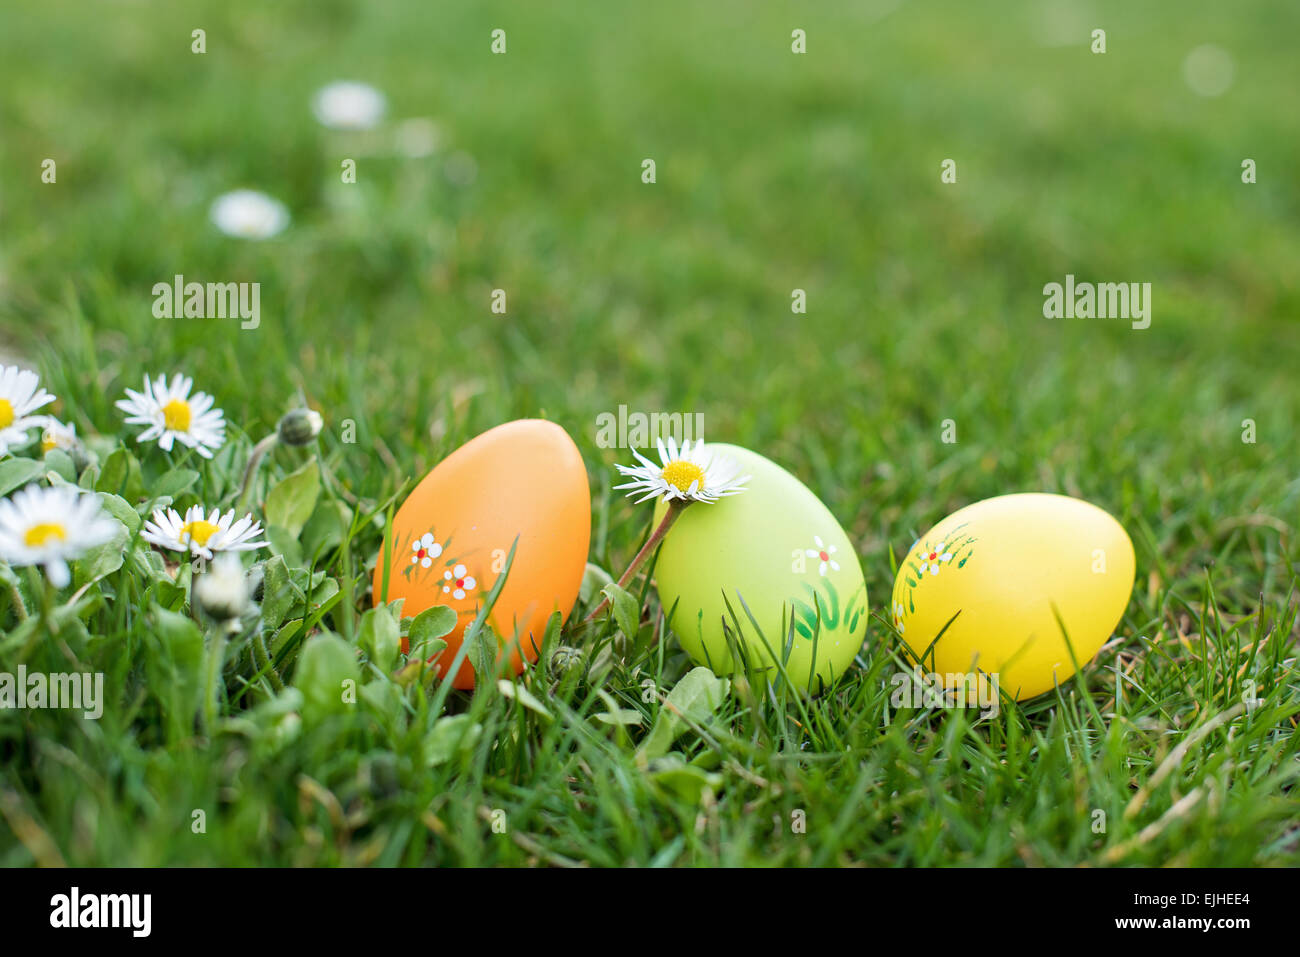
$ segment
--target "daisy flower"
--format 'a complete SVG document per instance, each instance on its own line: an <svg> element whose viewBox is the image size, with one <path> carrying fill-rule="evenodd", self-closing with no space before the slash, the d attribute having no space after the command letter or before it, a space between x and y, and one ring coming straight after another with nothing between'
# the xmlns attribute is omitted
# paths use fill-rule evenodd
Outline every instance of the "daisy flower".
<svg viewBox="0 0 1300 957"><path fill-rule="evenodd" d="M249 607L250 597L245 575L240 559L231 552L217 557L209 569L197 578L194 588L194 592L200 607L218 621L227 621L240 618Z"/></svg>
<svg viewBox="0 0 1300 957"><path fill-rule="evenodd" d="M826 576L828 567L835 571L840 571L840 565L831 556L838 550L834 545L827 546L819 536L814 536L815 549L807 549L805 553L807 557L812 557L820 560L819 573L822 577Z"/></svg>
<svg viewBox="0 0 1300 957"><path fill-rule="evenodd" d="M1183 76L1186 84L1196 94L1203 97L1216 97L1223 94L1231 87L1235 71L1235 66L1232 56L1225 50L1210 43L1196 47L1189 52L1183 62Z"/></svg>
<svg viewBox="0 0 1300 957"><path fill-rule="evenodd" d="M319 122L329 128L343 130L362 130L371 128L378 124L387 109L384 95L377 89L364 83L345 81L338 81L329 84L317 91L312 101L312 110Z"/></svg>
<svg viewBox="0 0 1300 957"><path fill-rule="evenodd" d="M667 445L661 440L657 441L661 464L657 465L633 449L633 454L642 465L636 466L615 466L624 475L634 480L613 488L630 490L628 496L645 493L636 503L660 496L667 502L679 499L686 503L698 501L712 503L720 498L745 491L744 483L752 476L738 476L739 469L732 459L714 454L700 441L693 444L687 439L679 450L674 439L670 438Z"/></svg>
<svg viewBox="0 0 1300 957"><path fill-rule="evenodd" d="M6 454L10 446L20 446L27 443L29 429L44 422L44 417L31 415L34 411L53 401L55 397L39 387L39 378L36 373L14 366L0 367L0 455Z"/></svg>
<svg viewBox="0 0 1300 957"><path fill-rule="evenodd" d="M952 559L953 553L944 551L945 542L941 542L931 550L922 554L919 568L921 575L929 571L932 576L939 574L941 563L947 563Z"/></svg>
<svg viewBox="0 0 1300 957"><path fill-rule="evenodd" d="M444 582L443 593L451 593L454 598L458 600L465 598L468 591L472 590L478 584L474 578L467 575L467 567L462 564L458 564L452 569L444 572Z"/></svg>
<svg viewBox="0 0 1300 957"><path fill-rule="evenodd" d="M715 503L721 498L743 492L750 475L740 475L737 463L729 457L715 453L700 441L685 440L680 449L670 436L666 445L661 438L657 443L661 464L657 464L633 449L633 454L641 464L636 466L616 465L620 473L634 480L614 489L629 489L627 497L642 494L637 503L661 496L664 503L670 506L618 581L619 587L626 588L636 572L659 546L685 507L696 502ZM607 596L583 619L589 623L609 608L610 600Z"/></svg>
<svg viewBox="0 0 1300 957"><path fill-rule="evenodd" d="M44 427L41 438L41 451L43 455L55 449L70 451L76 448L79 443L74 424L65 424L52 417L46 416L44 420Z"/></svg>
<svg viewBox="0 0 1300 957"><path fill-rule="evenodd" d="M434 536L430 533L426 533L412 543L412 553L411 564L418 564L424 568L430 567L435 559L442 554L442 546L434 540Z"/></svg>
<svg viewBox="0 0 1300 957"><path fill-rule="evenodd" d="M269 239L287 228L290 218L287 208L279 201L261 192L245 189L241 189L221 195L212 203L209 216L220 231L232 237L256 240Z"/></svg>
<svg viewBox="0 0 1300 957"><path fill-rule="evenodd" d="M254 550L269 545L267 541L253 540L264 531L250 514L235 522L233 508L224 514L214 507L206 516L202 505L195 505L182 516L173 508L155 510L140 533L141 538L157 546L175 551L186 552L210 561L216 553Z"/></svg>
<svg viewBox="0 0 1300 957"><path fill-rule="evenodd" d="M161 374L153 383L146 375L144 392L126 389L128 398L116 402L117 407L127 413L126 423L142 425L148 427L137 437L138 442L156 439L163 450L170 451L176 441L189 448L195 449L202 457L209 458L224 442L225 423L222 410L213 408L214 399L206 393L196 392L191 397L192 378L176 374L169 383Z"/></svg>
<svg viewBox="0 0 1300 957"><path fill-rule="evenodd" d="M112 540L120 526L104 511L97 497L70 486L41 487L33 484L0 502L0 556L11 565L43 565L50 582L57 588L65 587L71 579L68 561L80 557L86 550Z"/></svg>

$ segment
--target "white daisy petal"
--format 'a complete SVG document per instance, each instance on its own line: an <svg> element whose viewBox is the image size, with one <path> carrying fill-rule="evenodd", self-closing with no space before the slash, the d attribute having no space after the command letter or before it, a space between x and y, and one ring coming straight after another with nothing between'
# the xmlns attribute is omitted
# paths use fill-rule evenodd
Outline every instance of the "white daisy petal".
<svg viewBox="0 0 1300 957"><path fill-rule="evenodd" d="M89 549L111 540L121 526L104 512L96 497L70 486L55 486L47 488L32 484L0 503L0 558L15 566L42 565L53 586L61 588L70 583L70 571L67 563L80 557Z"/></svg>
<svg viewBox="0 0 1300 957"><path fill-rule="evenodd" d="M55 400L54 396L39 387L39 378L36 373L14 366L0 367L0 455L4 455L12 448L23 448L30 440L30 430L45 426L48 416L33 414Z"/></svg>
<svg viewBox="0 0 1300 957"><path fill-rule="evenodd" d="M61 588L65 587L69 584L71 579L69 567L66 562L58 559L54 559L45 564L45 571L51 582L56 588Z"/></svg>
<svg viewBox="0 0 1300 957"><path fill-rule="evenodd" d="M268 546L268 541L256 539L264 531L250 514L236 521L233 508L224 514L215 508L206 513L202 505L190 507L183 517L171 509L155 511L141 532L141 538L161 548L209 558L216 553L246 551Z"/></svg>
<svg viewBox="0 0 1300 957"><path fill-rule="evenodd" d="M632 480L613 487L640 503L657 497L666 502L682 501L713 503L724 497L745 491L744 483L750 479L749 475L738 477L739 470L734 461L724 456L716 455L702 442L686 440L679 449L674 438L670 436L666 442L661 438L655 441L663 464L657 466L639 452L633 449L633 454L641 466L616 465L617 471Z"/></svg>

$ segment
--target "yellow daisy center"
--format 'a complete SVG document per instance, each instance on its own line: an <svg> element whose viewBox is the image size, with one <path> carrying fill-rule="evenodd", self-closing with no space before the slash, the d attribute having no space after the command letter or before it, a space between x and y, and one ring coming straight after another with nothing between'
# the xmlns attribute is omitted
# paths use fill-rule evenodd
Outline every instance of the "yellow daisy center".
<svg viewBox="0 0 1300 957"><path fill-rule="evenodd" d="M192 416L190 405L182 399L172 399L163 407L164 423L167 430L186 432L190 429Z"/></svg>
<svg viewBox="0 0 1300 957"><path fill-rule="evenodd" d="M8 399L0 398L0 429L7 428L12 425L15 420L14 410L12 404Z"/></svg>
<svg viewBox="0 0 1300 957"><path fill-rule="evenodd" d="M219 530L218 526L203 520L196 520L185 524L180 529L182 538L186 536L193 542L201 546L205 546L210 538Z"/></svg>
<svg viewBox="0 0 1300 957"><path fill-rule="evenodd" d="M664 466L662 473L663 480L683 492L689 491L692 484L698 482L698 489L704 489L705 473L701 467L690 461L675 460Z"/></svg>
<svg viewBox="0 0 1300 957"><path fill-rule="evenodd" d="M66 530L62 525L53 523L40 523L29 528L24 535L24 543L30 547L39 547L48 543L52 540L66 541L67 537Z"/></svg>
<svg viewBox="0 0 1300 957"><path fill-rule="evenodd" d="M42 453L48 453L59 445L54 433L48 431L43 434L41 444L41 449Z"/></svg>

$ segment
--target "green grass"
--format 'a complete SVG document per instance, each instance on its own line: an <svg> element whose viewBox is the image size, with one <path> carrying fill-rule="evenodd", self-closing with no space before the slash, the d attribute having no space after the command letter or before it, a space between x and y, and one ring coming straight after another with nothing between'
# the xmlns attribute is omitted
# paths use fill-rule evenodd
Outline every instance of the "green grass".
<svg viewBox="0 0 1300 957"><path fill-rule="evenodd" d="M1097 3L1074 46L1044 46L1040 4L891 4L330 2L87 5L57 0L0 13L0 350L35 369L106 465L119 445L140 457L140 481L122 490L142 511L181 467L199 472L177 503L232 503L246 454L302 393L328 420L317 448L272 453L256 498L312 457L328 475L314 519L287 563L325 611L292 597L275 652L288 681L312 689L296 655L327 631L370 650L317 668L357 667L365 690L349 712L276 693L243 637L231 643L222 721L211 735L200 721L203 641L185 586L146 562L142 545L70 607L19 625L10 597L0 597L0 670L103 670L111 704L97 723L53 711L0 712L0 864L444 864L1293 865L1300 862L1297 625L1300 242L1300 115L1284 106L1296 83L1293 3ZM613 653L608 627L580 636L582 665L561 682L542 669L528 685L550 717L499 694L398 687L371 665L377 618L362 619L387 504L462 441L510 417L545 416L567 427L585 456L593 484L592 562L617 573L637 549L650 513L611 494L612 465L628 452L596 448L596 415L618 408L704 412L708 438L747 445L790 469L828 504L859 548L874 614L858 667L832 693L808 702L731 690L713 716L686 729L673 748L694 770L637 757L663 707L641 682L669 691L691 667L651 601L639 640ZM894 712L888 702L899 649L886 615L894 554L957 506L1027 489L1077 494L1113 512L1135 541L1139 581L1115 636L1077 682L983 722L961 710ZM144 372L190 372L232 421L229 443L212 464L135 445L112 402ZM1071 272L1081 280L1153 282L1152 328L1136 332L1119 320L1044 320L1041 287ZM173 277L262 283L262 324L152 319L150 288ZM311 92L336 77L369 80L390 96L390 124L372 137L327 134L310 115ZM263 245L224 239L206 221L211 198L239 185L263 189L290 205L294 224ZM1195 97L1180 73L1187 50L1210 41L1232 52L1236 82L1217 99ZM393 121L432 116L445 140L432 158L406 159L390 149ZM459 186L445 175L453 155L472 156L478 176ZM614 727L594 717L620 707L641 723ZM43 603L39 579L17 575L33 610ZM359 184L339 184L339 160L357 158ZM1105 27L1109 53L1088 53L1088 32ZM808 315L790 315L791 289L808 290ZM507 29L509 53L487 53L494 27ZM809 54L790 54L792 28L808 31ZM495 287L509 292L507 316L488 310ZM940 162L957 159L958 184L940 184ZM1240 183L1242 158L1257 160L1259 183ZM207 29L207 54L189 53L193 28ZM57 184L39 182L43 158L58 160ZM657 160L658 183L640 183L644 157ZM943 419L957 422L957 445L940 442Z"/></svg>

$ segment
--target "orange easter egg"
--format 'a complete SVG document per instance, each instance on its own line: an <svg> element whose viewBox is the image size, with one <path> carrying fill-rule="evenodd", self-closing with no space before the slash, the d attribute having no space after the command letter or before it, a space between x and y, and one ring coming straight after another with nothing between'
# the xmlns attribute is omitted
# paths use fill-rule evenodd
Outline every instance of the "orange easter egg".
<svg viewBox="0 0 1300 957"><path fill-rule="evenodd" d="M590 535L590 494L585 466L576 445L562 427L546 420L528 419L509 422L486 431L457 449L430 471L396 512L373 575L374 603L403 598L402 615L412 617L434 605L448 605L458 613L457 627L444 638L449 645L437 661L443 675L460 647L463 635L503 572L512 545L518 539L510 571L489 618L516 675L524 669L524 659L536 662L548 619L557 610L566 618L576 601L586 565ZM454 677L454 687L470 690L474 685L474 670L467 657Z"/></svg>

